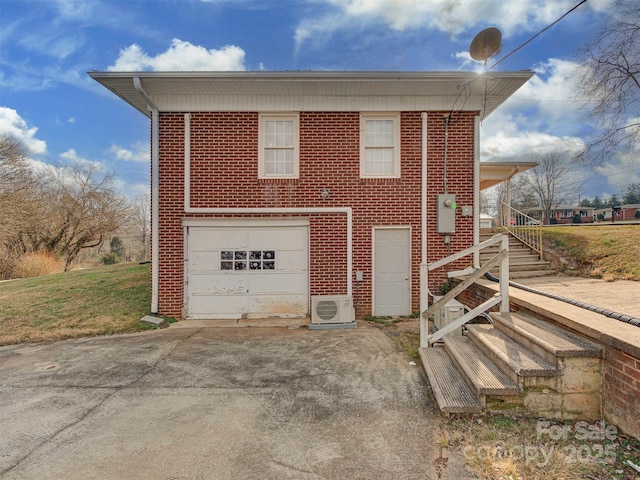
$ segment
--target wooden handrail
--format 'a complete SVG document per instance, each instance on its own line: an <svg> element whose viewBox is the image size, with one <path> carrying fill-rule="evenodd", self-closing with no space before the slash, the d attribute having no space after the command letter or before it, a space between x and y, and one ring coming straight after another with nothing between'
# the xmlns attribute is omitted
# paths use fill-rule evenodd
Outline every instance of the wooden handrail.
<svg viewBox="0 0 640 480"><path fill-rule="evenodd" d="M428 295L435 296L428 291L428 275L429 271L436 269L499 242L501 247L499 252L481 267L475 269L459 284L427 308L421 308L420 325L420 348L427 348L432 343L453 329L452 325L460 326L499 303L501 312L505 313L509 312L509 240L507 235L499 234L483 242L468 248L437 261L421 265L421 284L426 294L421 293L421 303L426 302L428 305ZM428 317L444 307L446 303L465 290L499 262L500 268L500 286L499 291L494 297L432 335L428 331Z"/></svg>
<svg viewBox="0 0 640 480"><path fill-rule="evenodd" d="M500 226L523 243L538 253L542 261L544 254L542 239L542 222L516 209L502 201L498 201L502 211L502 215L500 215Z"/></svg>

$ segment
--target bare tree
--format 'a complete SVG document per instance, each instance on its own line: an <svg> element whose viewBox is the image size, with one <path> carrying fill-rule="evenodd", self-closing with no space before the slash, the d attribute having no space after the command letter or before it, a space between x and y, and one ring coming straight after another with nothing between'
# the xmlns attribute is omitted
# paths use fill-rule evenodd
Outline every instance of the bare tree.
<svg viewBox="0 0 640 480"><path fill-rule="evenodd" d="M604 162L612 152L633 149L640 143L640 2L633 2L626 0L617 0L611 10L611 16L593 42L579 51L582 65L578 68L577 97L591 107L591 113L602 133L589 145L581 157L589 156L595 164Z"/></svg>
<svg viewBox="0 0 640 480"><path fill-rule="evenodd" d="M113 188L113 174L100 174L97 166L88 164L54 168L36 174L25 155L22 145L11 137L0 134L0 277L11 277L14 269L23 255L30 252L47 252L64 260L64 267L67 271L82 249L94 247L109 239L119 228L131 224L134 210L130 201Z"/></svg>
<svg viewBox="0 0 640 480"><path fill-rule="evenodd" d="M30 197L29 192L35 184L35 178L26 158L22 144L17 140L3 133L0 138L0 237L4 238L8 235L14 235L24 226L30 212Z"/></svg>
<svg viewBox="0 0 640 480"><path fill-rule="evenodd" d="M149 257L150 222L150 198L148 194L139 194L133 201L134 228L140 241L141 252L140 257L141 260L147 260Z"/></svg>
<svg viewBox="0 0 640 480"><path fill-rule="evenodd" d="M113 174L100 175L96 166L75 165L51 170L50 179L45 189L40 207L42 222L37 230L30 232L33 249L45 249L59 254L65 259L65 272L82 249L98 246L120 228L131 222L132 212L130 202L112 188Z"/></svg>
<svg viewBox="0 0 640 480"><path fill-rule="evenodd" d="M575 172L576 164L570 161L570 154L562 152L553 152L542 155L532 157L532 161L538 162L538 166L522 174L524 186L535 199L538 206L542 208L545 221L549 223L551 216L551 211L560 206L576 201L582 188L582 184Z"/></svg>
<svg viewBox="0 0 640 480"><path fill-rule="evenodd" d="M27 160L23 146L17 139L3 133L0 137L0 278L10 278L17 261L26 251L22 235L24 231L28 230L36 215L38 182Z"/></svg>

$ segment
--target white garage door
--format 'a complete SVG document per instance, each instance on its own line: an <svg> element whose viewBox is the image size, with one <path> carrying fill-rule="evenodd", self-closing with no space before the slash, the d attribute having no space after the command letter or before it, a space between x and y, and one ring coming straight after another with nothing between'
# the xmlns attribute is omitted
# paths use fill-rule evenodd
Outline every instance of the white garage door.
<svg viewBox="0 0 640 480"><path fill-rule="evenodd" d="M186 270L186 317L193 319L283 317L307 316L308 312L308 222L296 220L283 220L279 222L260 220L253 223L229 221L205 226L186 226L187 249Z"/></svg>

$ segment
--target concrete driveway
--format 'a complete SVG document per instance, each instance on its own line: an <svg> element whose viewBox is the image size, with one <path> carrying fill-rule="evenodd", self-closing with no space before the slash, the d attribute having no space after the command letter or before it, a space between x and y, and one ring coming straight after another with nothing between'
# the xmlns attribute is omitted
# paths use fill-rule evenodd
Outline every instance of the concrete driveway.
<svg viewBox="0 0 640 480"><path fill-rule="evenodd" d="M442 463L438 441L442 419L435 411L423 373L378 329L364 325L355 330L310 331L302 328L191 328L182 326L136 334L66 341L45 345L21 345L0 348L0 478L12 479L439 479L434 466ZM468 478L459 456L451 454L442 478Z"/></svg>

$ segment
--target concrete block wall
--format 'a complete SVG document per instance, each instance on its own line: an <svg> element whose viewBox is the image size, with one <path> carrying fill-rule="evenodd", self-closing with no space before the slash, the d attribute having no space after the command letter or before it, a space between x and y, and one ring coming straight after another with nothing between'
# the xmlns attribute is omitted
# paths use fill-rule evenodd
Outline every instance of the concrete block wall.
<svg viewBox="0 0 640 480"><path fill-rule="evenodd" d="M298 179L258 179L258 112L197 112L191 114L190 198L192 207L351 207L353 211L353 271L362 271L365 279L359 287L359 314L363 316L371 313L373 227L410 226L412 233L412 311L419 311L421 246L422 112L401 112L401 178L360 179L360 116L358 112L300 112L300 174ZM183 217L205 217L209 215L185 215L184 207L184 113L160 113L160 227L159 313L181 319L183 310L184 258L182 222ZM444 192L445 112L429 112L427 119L427 192L428 198L427 261L433 261L472 245L473 238L473 217L462 217L458 207L455 231L449 244L444 244L444 235L436 233L436 195ZM344 214L314 214L307 215L310 219L310 295L346 293L346 219ZM474 139L474 119L478 112L464 112L450 122L447 161L447 192L455 194L458 205L473 205ZM431 274L429 289L436 290L446 277L446 268ZM449 269L462 268L470 264L470 258L459 261ZM320 194L323 189L329 190L329 198L322 198Z"/></svg>

